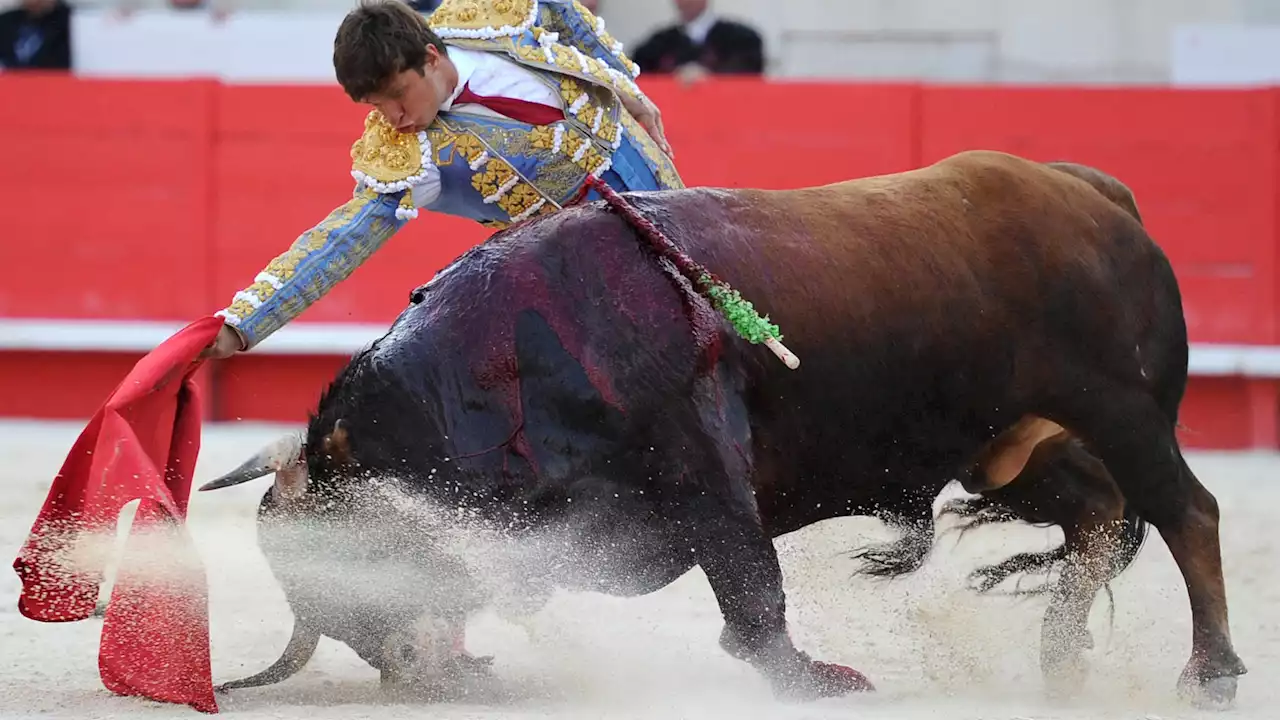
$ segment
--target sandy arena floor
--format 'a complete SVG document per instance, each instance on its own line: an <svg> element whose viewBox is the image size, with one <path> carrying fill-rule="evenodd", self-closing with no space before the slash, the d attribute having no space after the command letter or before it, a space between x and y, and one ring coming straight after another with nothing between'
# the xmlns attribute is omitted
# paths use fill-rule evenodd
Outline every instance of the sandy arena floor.
<svg viewBox="0 0 1280 720"><path fill-rule="evenodd" d="M775 703L763 681L748 666L725 655L716 644L721 625L717 606L700 569L654 595L631 600L564 592L536 617L539 640L489 613L473 620L468 638L472 652L496 655L495 667L517 699L498 704L391 705L379 697L377 674L346 648L326 639L305 671L278 686L244 690L220 698L223 715L245 718L412 718L496 720L537 717L580 718L732 718L736 720L822 718L999 720L1196 718L1271 720L1280 715L1280 532L1280 455L1192 454L1191 465L1221 502L1225 559L1233 634L1238 650L1252 672L1241 679L1238 707L1226 713L1197 713L1177 703L1172 688L1190 649L1190 620L1183 583L1164 544L1154 531L1140 556L1116 584L1115 631L1108 631L1105 595L1094 606L1092 627L1096 641L1087 698L1065 707L1043 700L1037 658L1042 600L976 596L964 587L964 575L979 563L1056 543L1056 532L1025 528L976 530L959 543L945 536L920 574L888 584L852 578L847 549L886 535L878 523L862 518L828 522L779 541L794 638L815 657L862 668L881 689L873 695L794 705ZM10 567L47 492L47 488L82 424L0 423L0 542L6 570L0 574L0 718L196 718L193 709L113 696L102 687L97 672L98 620L58 625L26 621L15 610L19 584ZM215 682L258 672L277 657L291 631L288 610L253 541L252 513L268 479L194 498L191 523L210 577ZM208 429L197 475L197 484L233 467L282 430L277 426Z"/></svg>

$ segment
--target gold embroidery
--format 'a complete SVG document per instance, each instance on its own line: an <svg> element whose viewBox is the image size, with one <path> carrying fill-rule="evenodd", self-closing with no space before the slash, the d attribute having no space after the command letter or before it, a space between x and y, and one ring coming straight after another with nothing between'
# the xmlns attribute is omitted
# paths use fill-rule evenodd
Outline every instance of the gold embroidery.
<svg viewBox="0 0 1280 720"><path fill-rule="evenodd" d="M474 161L479 155L485 151L484 145L479 139L472 135L466 134L456 135L454 141L455 147L458 152L462 153L469 163Z"/></svg>
<svg viewBox="0 0 1280 720"><path fill-rule="evenodd" d="M610 117L607 111L602 115L602 119L598 131L596 132L597 136L606 141L612 149L614 141L617 137L618 125Z"/></svg>
<svg viewBox="0 0 1280 720"><path fill-rule="evenodd" d="M243 319L251 315L256 308L246 300L241 299L233 302L226 308L225 312L229 315L233 316L238 319Z"/></svg>
<svg viewBox="0 0 1280 720"><path fill-rule="evenodd" d="M512 187L509 192L497 201L498 206L513 219L520 216L537 203L543 199L536 189L527 183L521 182Z"/></svg>
<svg viewBox="0 0 1280 720"><path fill-rule="evenodd" d="M535 0L444 0L429 17L428 24L440 37L453 37L459 35L470 37L494 37L502 35L515 35L529 29L536 6Z"/></svg>
<svg viewBox="0 0 1280 720"><path fill-rule="evenodd" d="M613 70L605 64L580 52L576 53L570 47L558 42L543 44L526 42L513 44L511 50L517 58L529 64L564 75L588 80L618 93L639 98L639 90L623 74ZM553 58L548 61L545 48L550 48ZM626 83L619 83L620 79Z"/></svg>
<svg viewBox="0 0 1280 720"><path fill-rule="evenodd" d="M516 174L507 162L499 158L491 158L485 162L484 170L473 175L472 182L473 187L486 199L495 197Z"/></svg>
<svg viewBox="0 0 1280 720"><path fill-rule="evenodd" d="M367 190L356 194L343 205L333 211L320 223L305 232L297 239L289 250L272 260L263 271L285 283L295 274L298 264L311 253L325 246L329 236L334 230L347 224L376 196ZM265 300L274 293L274 287L265 293L257 294L260 299Z"/></svg>
<svg viewBox="0 0 1280 720"><path fill-rule="evenodd" d="M361 138L352 145L351 154L354 169L380 183L393 183L407 180L416 176L422 171L422 149L416 134L401 133L395 130L379 111L373 109L365 119L365 130Z"/></svg>
<svg viewBox="0 0 1280 720"><path fill-rule="evenodd" d="M451 164L453 154L457 153L456 143L461 135L446 127L437 120L426 131L433 150L433 161L438 167Z"/></svg>
<svg viewBox="0 0 1280 720"><path fill-rule="evenodd" d="M545 198L538 188L521 178L513 165L501 157L501 153L489 153L489 149L479 137L472 133L464 131L442 130L441 134L448 133L448 139L439 145L433 140L433 147L441 147L448 143L452 143L452 149L473 168L482 156L486 158L482 168L472 176L472 186L486 199L494 203L510 216L515 217L527 212ZM554 129L545 126L534 129L541 134L539 142L547 143L545 149L550 149L554 142Z"/></svg>
<svg viewBox="0 0 1280 720"><path fill-rule="evenodd" d="M563 145L564 153L572 159L580 167L589 173L593 172L605 162L605 157L591 142L588 138L576 133L568 133Z"/></svg>
<svg viewBox="0 0 1280 720"><path fill-rule="evenodd" d="M529 132L529 140L530 144L534 149L551 151L555 146L555 131L553 127L549 126L536 126Z"/></svg>
<svg viewBox="0 0 1280 720"><path fill-rule="evenodd" d="M544 67L548 65L546 56L541 46L534 44L522 44L515 45L514 50L518 57L527 62L539 64Z"/></svg>

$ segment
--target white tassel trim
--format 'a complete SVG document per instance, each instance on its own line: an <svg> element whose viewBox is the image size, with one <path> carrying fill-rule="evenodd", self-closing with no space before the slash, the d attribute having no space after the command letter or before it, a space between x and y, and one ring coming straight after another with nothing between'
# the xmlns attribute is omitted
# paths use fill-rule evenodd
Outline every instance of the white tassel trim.
<svg viewBox="0 0 1280 720"><path fill-rule="evenodd" d="M271 285L274 289L279 290L283 285L283 281L275 276L264 272L254 276L254 282L262 282L264 281Z"/></svg>
<svg viewBox="0 0 1280 720"><path fill-rule="evenodd" d="M483 202L487 204L492 204L507 194L520 180L519 176L513 173L510 179L506 182L494 194L484 198Z"/></svg>
<svg viewBox="0 0 1280 720"><path fill-rule="evenodd" d="M531 216L541 208L546 203L546 199L542 198L524 211L511 218L513 223L519 222Z"/></svg>
<svg viewBox="0 0 1280 720"><path fill-rule="evenodd" d="M591 72L587 57L575 47L570 46L569 48L579 63L582 72L587 73Z"/></svg>
<svg viewBox="0 0 1280 720"><path fill-rule="evenodd" d="M397 206L396 213L397 219L414 219L418 217L419 211L417 207L407 208Z"/></svg>
<svg viewBox="0 0 1280 720"><path fill-rule="evenodd" d="M496 28L491 26L477 29L445 28L438 28L434 31L438 37L445 38L492 39L499 37L510 37L518 35L529 30L536 21L538 13L538 4L535 0L531 5L530 13L520 25L516 26L509 25Z"/></svg>
<svg viewBox="0 0 1280 720"><path fill-rule="evenodd" d="M255 293L242 290L235 293L233 297L233 302L244 301L256 309L262 305L263 300L256 295Z"/></svg>
<svg viewBox="0 0 1280 720"><path fill-rule="evenodd" d="M474 160L469 163L470 170L477 171L488 161L489 157L487 150L483 150Z"/></svg>
<svg viewBox="0 0 1280 720"><path fill-rule="evenodd" d="M554 127L553 143L552 154L558 154L561 150L565 133L565 126L562 124L556 124Z"/></svg>
<svg viewBox="0 0 1280 720"><path fill-rule="evenodd" d="M542 49L545 57L548 64L555 65L555 57L552 45L558 42L558 33L543 31L538 34L538 42Z"/></svg>

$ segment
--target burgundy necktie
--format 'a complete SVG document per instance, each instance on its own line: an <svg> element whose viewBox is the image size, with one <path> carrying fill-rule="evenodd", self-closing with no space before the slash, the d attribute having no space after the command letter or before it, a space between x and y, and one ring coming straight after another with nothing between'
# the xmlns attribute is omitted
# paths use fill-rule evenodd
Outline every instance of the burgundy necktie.
<svg viewBox="0 0 1280 720"><path fill-rule="evenodd" d="M454 105L468 103L480 104L494 111L518 121L534 125L548 125L565 119L564 112L560 109L543 104L514 98L495 96L482 96L471 91L467 83L454 101Z"/></svg>

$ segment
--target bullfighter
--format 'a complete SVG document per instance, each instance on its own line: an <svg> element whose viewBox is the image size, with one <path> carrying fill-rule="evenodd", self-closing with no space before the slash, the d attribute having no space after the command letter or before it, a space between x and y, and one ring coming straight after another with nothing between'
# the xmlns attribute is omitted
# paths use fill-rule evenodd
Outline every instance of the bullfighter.
<svg viewBox="0 0 1280 720"><path fill-rule="evenodd" d="M275 258L218 313L226 324L202 356L220 358L251 349L305 310L345 278L422 209L471 219L495 229L557 210L579 197L592 176L618 191L658 190L684 187L663 132L660 112L635 83L639 71L601 21L577 0L446 0L427 18L399 0L364 0L344 18L335 36L333 60L338 83L353 101L371 105L362 136L351 147L354 195Z"/></svg>

